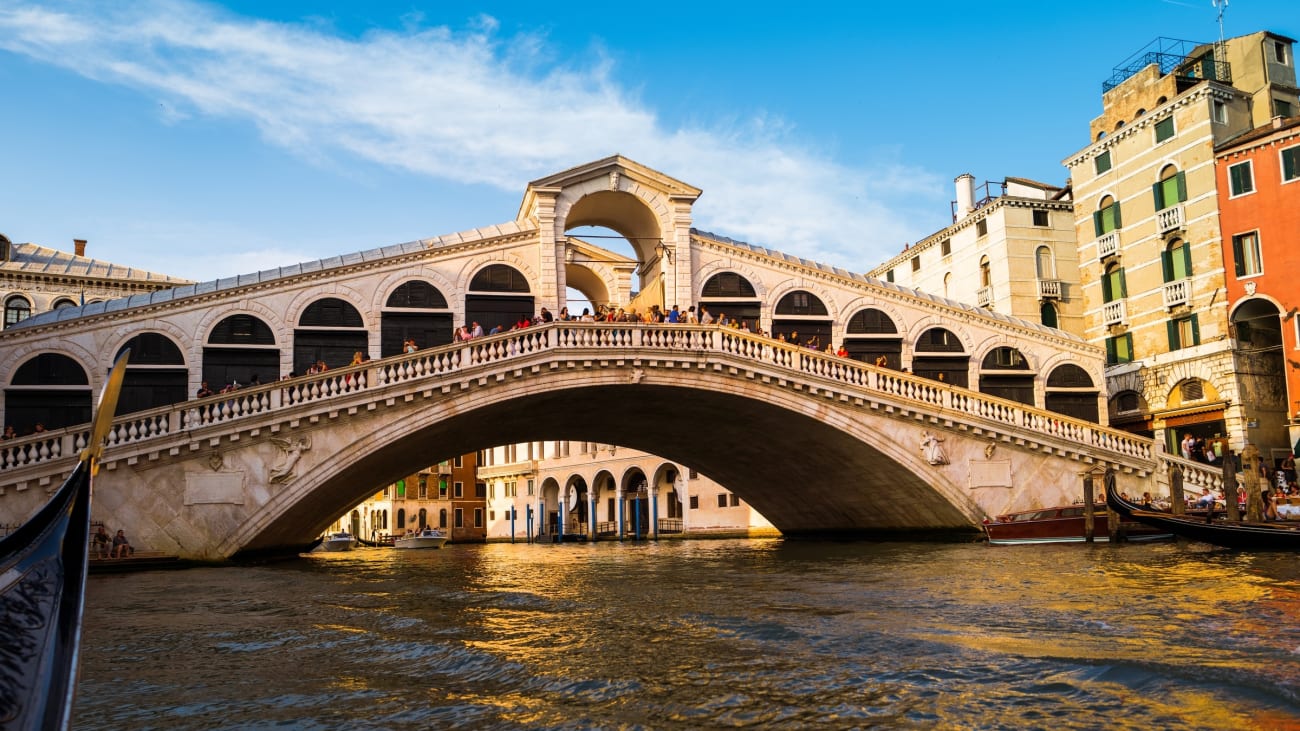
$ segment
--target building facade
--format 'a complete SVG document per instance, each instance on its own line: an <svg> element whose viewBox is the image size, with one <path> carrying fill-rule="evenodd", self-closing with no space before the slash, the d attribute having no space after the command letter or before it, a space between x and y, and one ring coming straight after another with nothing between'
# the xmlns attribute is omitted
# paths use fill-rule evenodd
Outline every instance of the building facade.
<svg viewBox="0 0 1300 731"><path fill-rule="evenodd" d="M1084 338L1106 349L1110 422L1136 432L1155 434L1172 453L1185 433L1207 439L1217 450L1240 449L1251 436L1231 335L1214 148L1254 128L1280 104L1293 103L1297 97L1290 39L1260 32L1212 45L1160 40L1115 69L1115 75L1103 85L1103 113L1090 123L1090 144L1064 161L1071 174L1084 303Z"/></svg>
<svg viewBox="0 0 1300 731"><path fill-rule="evenodd" d="M1268 124L1217 147L1216 164L1224 260L1227 264L1226 301L1230 319L1235 369L1242 384L1244 417L1251 440L1266 450L1263 456L1277 461L1300 440L1300 295L1295 276L1300 272L1300 117L1276 117Z"/></svg>

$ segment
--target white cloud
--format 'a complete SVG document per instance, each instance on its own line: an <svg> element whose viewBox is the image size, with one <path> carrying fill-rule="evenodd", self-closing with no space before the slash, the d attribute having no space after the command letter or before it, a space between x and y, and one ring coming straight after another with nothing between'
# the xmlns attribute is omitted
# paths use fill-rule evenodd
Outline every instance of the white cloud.
<svg viewBox="0 0 1300 731"><path fill-rule="evenodd" d="M467 31L418 26L419 16L406 17L401 31L375 30L351 40L320 26L277 23L234 16L212 6L161 0L114 8L80 4L0 5L0 48L101 81L128 86L162 102L162 117L172 125L202 114L249 122L271 143L314 161L350 156L438 178L519 191L528 180L618 152L705 189L694 216L698 227L817 260L863 271L920 235L915 220L933 220L933 210L947 198L943 183L931 174L896 163L850 165L797 140L797 130L757 112L748 123L672 129L659 120L655 111L618 84L611 59L600 53L581 69L557 65L543 35L528 34L502 39L496 19L480 15Z"/></svg>

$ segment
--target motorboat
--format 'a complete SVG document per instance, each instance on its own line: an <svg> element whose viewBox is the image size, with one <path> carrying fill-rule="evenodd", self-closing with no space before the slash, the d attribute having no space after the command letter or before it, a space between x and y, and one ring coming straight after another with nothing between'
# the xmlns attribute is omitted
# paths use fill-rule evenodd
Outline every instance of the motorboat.
<svg viewBox="0 0 1300 731"><path fill-rule="evenodd" d="M439 549L448 542L448 535L441 530L433 528L426 528L419 531L402 536L395 537L393 545L399 549Z"/></svg>
<svg viewBox="0 0 1300 731"><path fill-rule="evenodd" d="M1113 487L1105 491L1108 504L1116 513L1159 530L1167 531L1184 538L1229 548L1292 551L1300 551L1300 521L1287 521L1255 522L1243 520L1231 521L1219 518L1215 515L1197 517L1176 515L1159 511L1150 510L1126 500Z"/></svg>
<svg viewBox="0 0 1300 731"><path fill-rule="evenodd" d="M349 551L353 548L355 541L353 536L345 531L328 534L323 538L319 548L320 551L330 552Z"/></svg>
<svg viewBox="0 0 1300 731"><path fill-rule="evenodd" d="M997 516L993 521L986 520L983 526L990 545L1004 545L1082 542L1086 541L1084 507L1083 503L1024 511ZM1120 535L1127 541L1145 541L1173 538L1171 531L1163 531L1133 520L1122 520L1120 524ZM1094 542L1109 542L1109 518L1104 504L1097 504L1094 509Z"/></svg>

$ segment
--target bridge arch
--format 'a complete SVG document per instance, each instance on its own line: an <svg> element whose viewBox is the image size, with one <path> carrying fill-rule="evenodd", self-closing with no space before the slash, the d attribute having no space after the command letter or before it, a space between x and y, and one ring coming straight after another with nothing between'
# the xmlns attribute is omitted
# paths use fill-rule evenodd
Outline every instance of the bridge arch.
<svg viewBox="0 0 1300 731"><path fill-rule="evenodd" d="M613 189L601 182L612 179L604 177L568 188L561 192L555 206L555 230L557 239L563 239L569 231L588 226L607 228L627 239L639 264L655 261L660 255L656 248L660 246L670 247L672 243L665 234L672 229L671 212L674 208L662 192L640 185L627 186L621 177L612 178ZM655 277L641 266L637 268L641 272L639 289L643 290Z"/></svg>

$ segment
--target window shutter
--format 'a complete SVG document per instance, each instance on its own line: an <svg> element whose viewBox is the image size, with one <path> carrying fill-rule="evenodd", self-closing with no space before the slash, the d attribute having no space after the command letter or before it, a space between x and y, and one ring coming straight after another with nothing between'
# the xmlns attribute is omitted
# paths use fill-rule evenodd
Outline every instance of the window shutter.
<svg viewBox="0 0 1300 731"><path fill-rule="evenodd" d="M1170 351L1178 350L1180 346L1178 335L1178 325L1176 320L1168 320L1166 323L1169 348Z"/></svg>
<svg viewBox="0 0 1300 731"><path fill-rule="evenodd" d="M1233 253L1236 276L1240 277L1246 275L1241 236L1235 236L1232 240Z"/></svg>
<svg viewBox="0 0 1300 731"><path fill-rule="evenodd" d="M1174 280L1174 270L1171 252L1168 250L1160 251L1164 282L1170 282Z"/></svg>
<svg viewBox="0 0 1300 731"><path fill-rule="evenodd" d="M1095 232L1095 236L1099 237L1103 235L1102 212L1099 210L1093 213L1093 219Z"/></svg>
<svg viewBox="0 0 1300 731"><path fill-rule="evenodd" d="M1198 316L1194 313L1191 317L1191 323L1192 341L1191 345L1200 345L1200 338L1198 320Z"/></svg>
<svg viewBox="0 0 1300 731"><path fill-rule="evenodd" d="M1126 283L1124 270L1122 268L1118 270L1119 291L1116 295L1120 298L1126 298L1127 296Z"/></svg>
<svg viewBox="0 0 1300 731"><path fill-rule="evenodd" d="M1283 165L1283 181L1289 181L1300 175L1300 148L1290 148L1292 149L1283 150L1281 154Z"/></svg>
<svg viewBox="0 0 1300 731"><path fill-rule="evenodd" d="M1117 361L1116 337L1106 338L1105 344L1106 346L1106 356L1108 364L1115 364Z"/></svg>
<svg viewBox="0 0 1300 731"><path fill-rule="evenodd" d="M1189 242L1184 241L1181 251L1184 265L1183 276L1189 278L1192 276L1192 261L1190 251L1191 246Z"/></svg>
<svg viewBox="0 0 1300 731"><path fill-rule="evenodd" d="M1187 200L1187 193L1185 175L1185 171L1180 171L1175 175L1177 191L1177 201L1182 202Z"/></svg>
<svg viewBox="0 0 1300 731"><path fill-rule="evenodd" d="M1163 192L1163 180L1152 185L1152 190L1155 206L1155 210L1159 211L1165 208L1165 205Z"/></svg>
<svg viewBox="0 0 1300 731"><path fill-rule="evenodd" d="M1122 227L1120 202L1116 201L1113 205L1114 212L1113 215L1114 228L1117 230Z"/></svg>

